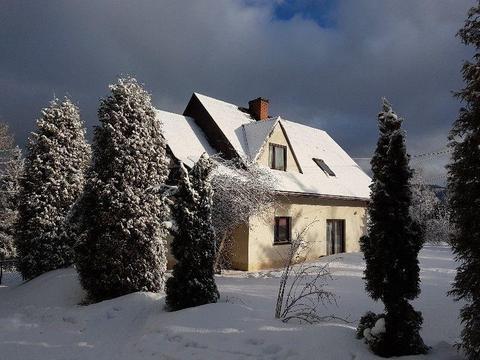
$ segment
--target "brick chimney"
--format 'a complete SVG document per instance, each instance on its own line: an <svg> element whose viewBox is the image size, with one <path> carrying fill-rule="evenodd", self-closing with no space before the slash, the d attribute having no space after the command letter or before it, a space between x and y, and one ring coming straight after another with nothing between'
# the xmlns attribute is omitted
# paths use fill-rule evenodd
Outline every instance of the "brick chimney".
<svg viewBox="0 0 480 360"><path fill-rule="evenodd" d="M268 119L269 115L269 100L264 98L259 97L253 100L249 101L249 112L251 116L257 120L263 120Z"/></svg>

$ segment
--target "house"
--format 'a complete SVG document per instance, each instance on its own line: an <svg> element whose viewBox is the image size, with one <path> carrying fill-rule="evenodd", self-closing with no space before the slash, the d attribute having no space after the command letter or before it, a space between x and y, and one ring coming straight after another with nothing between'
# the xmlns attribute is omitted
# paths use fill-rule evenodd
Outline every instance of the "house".
<svg viewBox="0 0 480 360"><path fill-rule="evenodd" d="M248 271L281 266L292 237L309 225L305 238L310 245L308 260L335 253L359 251L359 239L364 233L366 225L366 208L369 197L370 179L339 145L324 131L281 118L269 116L269 101L260 97L249 102L249 108L244 108L194 92L182 115L157 110L156 115L162 124L170 155L191 167L205 151L210 155L219 153L228 158L235 157L260 164L271 170L277 180L276 190L281 198L279 206L268 210L268 214L250 218L249 223L239 227L234 234L233 255L231 261L234 268Z"/></svg>

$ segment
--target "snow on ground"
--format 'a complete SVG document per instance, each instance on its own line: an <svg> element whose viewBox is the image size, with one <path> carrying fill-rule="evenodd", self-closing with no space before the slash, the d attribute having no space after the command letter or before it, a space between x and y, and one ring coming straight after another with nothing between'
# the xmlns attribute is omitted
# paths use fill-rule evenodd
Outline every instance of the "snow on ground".
<svg viewBox="0 0 480 360"><path fill-rule="evenodd" d="M10 281L0 288L0 360L23 360L126 359L130 360L151 359L375 359L362 341L355 339L355 327L360 316L368 310L382 311L381 305L373 303L364 292L362 274L364 264L360 253L321 258L321 262L330 261L334 277L328 287L338 295L338 306L330 306L324 310L325 314L335 314L342 317L348 316L352 322L348 324L333 321L315 325L285 324L273 317L280 271L265 271L253 273L230 272L217 278L222 297L219 303L169 313L164 311L164 294L135 293L111 300L87 306L78 305L84 297L74 269L57 270L20 285ZM455 272L455 266L449 247L427 247L420 252L422 287L422 293L414 305L424 316L423 338L433 349L428 356L406 357L402 359L462 359L451 346L459 336L460 326L457 316L460 305L446 296Z"/></svg>

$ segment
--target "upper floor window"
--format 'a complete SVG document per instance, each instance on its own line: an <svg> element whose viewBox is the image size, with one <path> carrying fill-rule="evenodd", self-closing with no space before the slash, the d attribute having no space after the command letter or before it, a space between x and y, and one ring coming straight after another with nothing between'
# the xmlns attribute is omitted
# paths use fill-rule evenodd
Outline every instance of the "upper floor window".
<svg viewBox="0 0 480 360"><path fill-rule="evenodd" d="M287 147L282 145L273 144L269 144L269 164L271 169L286 171L287 155Z"/></svg>
<svg viewBox="0 0 480 360"><path fill-rule="evenodd" d="M332 176L336 176L336 175L326 163L322 160L321 159L313 158L313 160L327 175Z"/></svg>

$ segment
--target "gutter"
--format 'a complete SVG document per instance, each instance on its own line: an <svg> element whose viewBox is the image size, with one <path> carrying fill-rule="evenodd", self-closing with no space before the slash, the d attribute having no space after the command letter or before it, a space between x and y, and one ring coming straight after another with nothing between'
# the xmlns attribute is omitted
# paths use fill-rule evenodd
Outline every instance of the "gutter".
<svg viewBox="0 0 480 360"><path fill-rule="evenodd" d="M281 195L295 196L300 197L314 197L323 199L338 200L360 201L366 202L370 202L370 198L360 197L343 196L339 195L330 195L314 193L285 191L277 190L275 192Z"/></svg>

